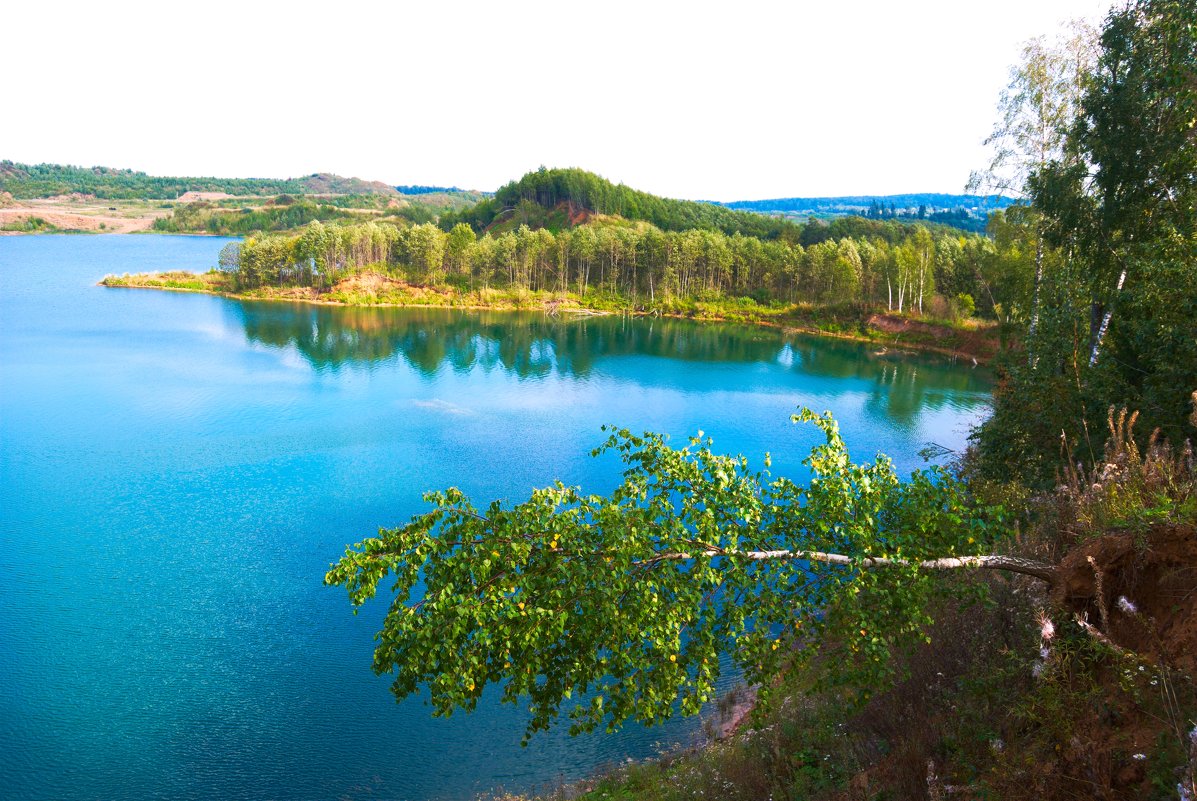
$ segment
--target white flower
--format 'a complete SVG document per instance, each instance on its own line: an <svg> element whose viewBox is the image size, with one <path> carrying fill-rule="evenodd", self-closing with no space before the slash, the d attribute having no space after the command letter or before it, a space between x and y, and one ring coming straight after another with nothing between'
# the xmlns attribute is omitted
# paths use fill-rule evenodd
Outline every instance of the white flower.
<svg viewBox="0 0 1197 801"><path fill-rule="evenodd" d="M1143 761L1147 759L1146 755L1142 753L1136 753L1131 758L1137 761Z"/></svg>
<svg viewBox="0 0 1197 801"><path fill-rule="evenodd" d="M1040 627L1041 637L1044 641L1050 640L1054 637L1055 631L1053 623L1046 613L1040 611L1037 616L1037 619Z"/></svg>
<svg viewBox="0 0 1197 801"><path fill-rule="evenodd" d="M1130 615L1134 615L1138 613L1136 605L1123 595L1118 598L1117 604L1120 610L1124 613Z"/></svg>

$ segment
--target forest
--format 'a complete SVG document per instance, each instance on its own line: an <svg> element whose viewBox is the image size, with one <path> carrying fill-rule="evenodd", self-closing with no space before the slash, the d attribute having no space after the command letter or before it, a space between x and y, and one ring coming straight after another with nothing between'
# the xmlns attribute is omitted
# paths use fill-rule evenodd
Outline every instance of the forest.
<svg viewBox="0 0 1197 801"><path fill-rule="evenodd" d="M798 229L792 223L772 217L733 210L714 204L663 198L613 183L593 173L580 169L549 169L541 168L501 187L492 197L456 214L443 216L441 224L448 230L461 221L478 231L489 230L499 223L555 228L560 226L561 216L554 217L553 212L566 212L571 221L579 214L616 216L627 220L647 222L663 231L714 230L730 235L738 234L769 240L796 236Z"/></svg>
<svg viewBox="0 0 1197 801"><path fill-rule="evenodd" d="M557 231L520 225L517 229L478 237L468 225L458 222L448 233L430 223L402 227L372 223L343 225L314 222L295 234L253 237L228 246L220 264L242 290L265 286L313 286L326 289L359 269L375 268L419 284L449 283L468 291L496 288L606 296L634 308L648 308L676 299L748 298L758 303L865 304L947 318L968 317L979 307L984 314L1011 318L1022 301L1006 273L1026 245L1011 235L1000 242L949 230L851 219L805 229L807 245L708 230L663 231L647 224L606 220Z"/></svg>

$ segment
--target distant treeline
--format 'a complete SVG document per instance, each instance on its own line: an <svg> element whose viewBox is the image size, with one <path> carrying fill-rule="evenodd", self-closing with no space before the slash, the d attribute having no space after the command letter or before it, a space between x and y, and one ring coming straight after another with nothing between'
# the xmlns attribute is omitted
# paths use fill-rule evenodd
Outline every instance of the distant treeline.
<svg viewBox="0 0 1197 801"><path fill-rule="evenodd" d="M416 185L398 185L394 187L399 193L406 195L417 195L439 193L459 193L465 191L455 186L451 187Z"/></svg>
<svg viewBox="0 0 1197 801"><path fill-rule="evenodd" d="M578 169L548 169L542 168L498 189L494 196L459 212L441 216L441 227L448 230L459 223L466 223L479 234L503 222L555 229L569 227L578 214L610 215L649 223L663 231L683 231L693 229L716 231L729 235L739 234L764 240L789 239L796 241L800 229L792 222L703 202L666 199L613 183L593 173Z"/></svg>
<svg viewBox="0 0 1197 801"><path fill-rule="evenodd" d="M46 164L29 165L0 160L0 191L8 191L16 198L37 198L76 193L91 195L105 199L174 200L188 191L217 192L240 196L305 195L397 195L395 188L383 183L345 177L329 173L315 173L297 178L272 179L196 177L154 177L142 172L102 167L85 168L68 165ZM450 195L461 194L455 190L441 190L426 186L420 194L439 192Z"/></svg>
<svg viewBox="0 0 1197 801"><path fill-rule="evenodd" d="M810 216L827 217L858 215L874 219L891 219L938 223L967 231L979 233L985 232L990 212L1013 205L1012 199L994 196L960 195L933 193L918 193L882 196L854 196L807 198L789 198L754 201L739 201L723 204L730 208L750 210L760 213L792 217Z"/></svg>
<svg viewBox="0 0 1197 801"><path fill-rule="evenodd" d="M522 226L515 230L478 237L470 226L459 222L447 233L431 223L401 227L373 223L345 225L313 223L297 234L255 237L229 246L222 252L220 269L230 274L239 290L268 285L329 287L361 268L372 267L420 284L450 283L463 289L516 288L588 295L597 292L643 308L675 298L706 300L747 297L759 303L815 302L824 304L877 303L898 311L926 311L941 316L967 315L978 305L982 313L1006 319L1021 307L1027 288L1007 279L1011 262L1026 258L1026 245L1010 237L992 239L953 231L855 218L812 227L808 245L705 230L666 231L644 224L595 223L556 232Z"/></svg>
<svg viewBox="0 0 1197 801"><path fill-rule="evenodd" d="M156 219L152 230L170 233L206 233L230 236L244 236L257 233L290 231L301 228L311 222L362 222L371 220L396 225L416 224L432 222L447 209L445 202L467 203L466 195L447 196L441 193L418 196L421 200L403 199L397 203L393 197L377 195L347 195L314 199L282 195L268 200L261 206L239 207L244 200L232 199L176 204L170 216Z"/></svg>
<svg viewBox="0 0 1197 801"><path fill-rule="evenodd" d="M174 199L188 191L224 192L229 194L252 195L302 194L305 190L299 179L235 179L200 177L154 177L142 172L101 167L86 168L67 165L45 164L29 165L0 160L0 191L8 191L16 198L35 198L74 193L88 194L105 199Z"/></svg>
<svg viewBox="0 0 1197 801"><path fill-rule="evenodd" d="M357 212L326 203L319 203L282 196L279 203L258 208L230 209L203 202L177 204L171 216L156 219L152 226L155 231L171 233L206 233L228 236L242 236L258 232L275 232L293 230L315 221L360 221L362 215Z"/></svg>
<svg viewBox="0 0 1197 801"><path fill-rule="evenodd" d="M973 209L986 212L1008 207L1014 203L1012 199L1004 197L961 194L926 193L907 194L765 199L753 201L736 201L723 204L730 208L768 213L830 213L863 214L872 208L907 210L923 207L930 209L951 209L956 208Z"/></svg>

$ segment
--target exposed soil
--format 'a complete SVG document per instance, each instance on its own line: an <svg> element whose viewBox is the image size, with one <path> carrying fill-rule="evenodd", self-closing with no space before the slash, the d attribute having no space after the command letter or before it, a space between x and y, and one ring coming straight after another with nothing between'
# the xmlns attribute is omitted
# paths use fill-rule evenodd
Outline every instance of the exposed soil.
<svg viewBox="0 0 1197 801"><path fill-rule="evenodd" d="M564 209L567 215L570 227L576 227L586 223L593 215L591 211L583 207L576 206L572 203L564 204Z"/></svg>
<svg viewBox="0 0 1197 801"><path fill-rule="evenodd" d="M178 202L186 203L200 201L210 201L221 200L233 197L233 195L227 193L214 191L210 192L194 191L188 191L178 197Z"/></svg>
<svg viewBox="0 0 1197 801"><path fill-rule="evenodd" d="M1190 525L1157 526L1139 534L1127 532L1100 536L1075 548L1061 563L1061 578L1056 587L1057 602L1100 627L1114 645L1191 675L1197 670L1197 527Z"/></svg>
<svg viewBox="0 0 1197 801"><path fill-rule="evenodd" d="M155 219L169 215L169 210L143 203L131 203L98 199L93 196L77 194L52 197L52 198L11 201L7 204L0 202L0 228L22 223L29 218L38 218L63 231L129 233L150 230ZM0 231L0 234L20 233L11 231Z"/></svg>
<svg viewBox="0 0 1197 801"><path fill-rule="evenodd" d="M870 316L866 325L871 329L895 337L899 344L908 344L920 348L970 356L980 361L987 361L996 355L999 345L991 329L965 329L937 324L896 315L883 313Z"/></svg>
<svg viewBox="0 0 1197 801"><path fill-rule="evenodd" d="M72 213L35 207L26 207L18 206L0 209L0 227L21 223L30 218L40 218L58 229L66 231L102 231L116 233L128 233L149 230L156 216L149 216L137 218L123 218L94 214ZM0 230L0 234L12 234L20 232Z"/></svg>
<svg viewBox="0 0 1197 801"><path fill-rule="evenodd" d="M432 288L414 285L374 272L363 272L350 276L333 286L329 293L364 294L379 296L391 293L399 293L416 301L448 298L451 294Z"/></svg>

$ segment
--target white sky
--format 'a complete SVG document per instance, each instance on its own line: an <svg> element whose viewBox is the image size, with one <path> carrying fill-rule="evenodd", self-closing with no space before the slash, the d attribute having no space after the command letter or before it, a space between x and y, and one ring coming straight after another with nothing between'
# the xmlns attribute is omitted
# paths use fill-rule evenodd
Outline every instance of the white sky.
<svg viewBox="0 0 1197 801"><path fill-rule="evenodd" d="M986 162L980 143L993 127L996 100L1024 41L1079 16L1100 20L1112 0L893 0L889 2L554 2L232 2L65 2L14 0L0 20L5 78L0 93L0 159L134 168L156 175L288 177L324 171L395 183L448 185L491 190L537 166L579 166L642 190L673 197L720 200L934 191L961 192L970 171Z"/></svg>

